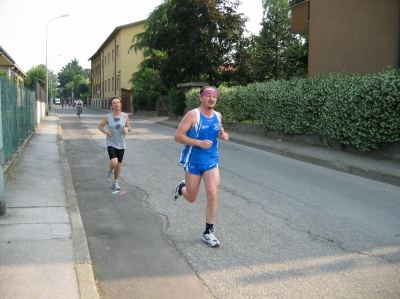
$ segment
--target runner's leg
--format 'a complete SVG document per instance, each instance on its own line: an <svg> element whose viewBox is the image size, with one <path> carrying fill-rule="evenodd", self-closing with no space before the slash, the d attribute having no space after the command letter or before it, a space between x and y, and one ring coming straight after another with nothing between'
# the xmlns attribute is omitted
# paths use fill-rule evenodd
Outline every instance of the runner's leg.
<svg viewBox="0 0 400 299"><path fill-rule="evenodd" d="M192 202L196 201L199 192L199 188L201 180L201 176L192 174L187 171L185 171L185 182L186 186L182 187L181 191L183 196L187 201Z"/></svg>
<svg viewBox="0 0 400 299"><path fill-rule="evenodd" d="M206 191L207 202L206 213L206 223L214 224L217 213L218 205L218 190L220 183L220 178L219 167L212 169L203 173L203 178Z"/></svg>

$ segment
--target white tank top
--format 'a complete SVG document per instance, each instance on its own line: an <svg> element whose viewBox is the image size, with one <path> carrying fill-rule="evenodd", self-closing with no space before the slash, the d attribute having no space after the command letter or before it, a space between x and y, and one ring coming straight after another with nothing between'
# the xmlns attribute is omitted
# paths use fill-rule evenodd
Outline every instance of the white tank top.
<svg viewBox="0 0 400 299"><path fill-rule="evenodd" d="M125 128L126 120L126 114L122 112L119 118L117 118L111 113L108 114L108 130L113 132L112 136L108 136L106 137L106 141L107 147L111 146L117 149L125 149L126 147L126 141L125 134L123 131L124 126Z"/></svg>

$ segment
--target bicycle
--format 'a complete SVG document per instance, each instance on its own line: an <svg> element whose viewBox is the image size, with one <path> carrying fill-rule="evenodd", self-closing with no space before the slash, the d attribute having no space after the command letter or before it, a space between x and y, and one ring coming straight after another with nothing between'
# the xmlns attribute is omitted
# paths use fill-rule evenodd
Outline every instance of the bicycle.
<svg viewBox="0 0 400 299"><path fill-rule="evenodd" d="M82 112L82 108L83 107L79 106L77 108L77 115L80 119L80 115Z"/></svg>

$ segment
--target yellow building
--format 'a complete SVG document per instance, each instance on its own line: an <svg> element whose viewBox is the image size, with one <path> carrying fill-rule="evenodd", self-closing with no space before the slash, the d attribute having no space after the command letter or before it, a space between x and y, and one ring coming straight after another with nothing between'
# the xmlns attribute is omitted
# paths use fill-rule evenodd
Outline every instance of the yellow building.
<svg viewBox="0 0 400 299"><path fill-rule="evenodd" d="M138 66L143 60L141 52L129 51L129 49L132 45L132 40L135 35L144 31L144 27L146 20L128 24L117 27L114 30L103 43L93 56L89 60L91 61L92 91L92 98L89 106L105 109L109 109L109 100L116 95L122 99L122 110L125 112L132 112L132 93L130 89L133 85L129 82L134 72L138 71Z"/></svg>
<svg viewBox="0 0 400 299"><path fill-rule="evenodd" d="M309 63L308 72L309 76L315 76L320 74L339 73L357 73L361 75L376 73L385 70L389 67L398 68L400 53L399 45L400 35L399 29L400 25L399 14L400 4L398 0L290 0L292 20L290 32L309 35Z"/></svg>

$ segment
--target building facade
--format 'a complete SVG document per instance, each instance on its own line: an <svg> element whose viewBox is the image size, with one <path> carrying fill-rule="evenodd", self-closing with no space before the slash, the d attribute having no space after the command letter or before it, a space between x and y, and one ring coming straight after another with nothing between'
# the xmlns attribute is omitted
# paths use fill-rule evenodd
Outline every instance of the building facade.
<svg viewBox="0 0 400 299"><path fill-rule="evenodd" d="M144 31L144 27L146 20L141 21L117 27L114 30L103 43L93 56L89 59L91 63L92 89L92 98L89 104L93 107L105 109L110 109L109 100L116 95L122 99L122 110L125 112L132 112L132 93L130 89L132 85L130 81L134 72L138 71L138 66L143 60L141 52L129 51L129 49L132 45L132 40L135 35Z"/></svg>
<svg viewBox="0 0 400 299"><path fill-rule="evenodd" d="M390 68L399 68L400 44L399 20L400 12L400 0L394 0L292 0L290 2L292 18L290 32L309 36L309 57L308 76L315 76L320 74L339 73L358 74L362 75L375 73Z"/></svg>

